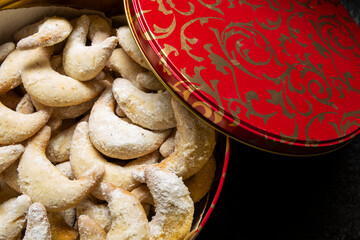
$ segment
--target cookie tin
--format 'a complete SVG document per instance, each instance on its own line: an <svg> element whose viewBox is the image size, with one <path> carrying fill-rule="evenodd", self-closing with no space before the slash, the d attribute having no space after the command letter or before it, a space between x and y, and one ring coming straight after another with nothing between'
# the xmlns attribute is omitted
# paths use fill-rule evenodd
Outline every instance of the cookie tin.
<svg viewBox="0 0 360 240"><path fill-rule="evenodd" d="M0 0L0 11L2 14L0 25L1 39L0 44L7 41L12 41L11 37L16 30L27 24L38 21L46 16L61 16L73 18L82 14L104 14L108 17L112 17L123 24L124 9L122 1L118 0L91 1L81 0L55 0L51 1L45 0L28 0L22 1ZM200 202L196 203L196 211L194 215L194 220L192 229L185 239L195 239L203 228L210 217L220 196L225 179L230 155L230 138L219 133L217 144L215 150L215 155L217 166L215 178L210 191Z"/></svg>
<svg viewBox="0 0 360 240"><path fill-rule="evenodd" d="M241 142L267 151L298 156L319 154L339 148L359 133L360 115L360 33L359 28L339 1L333 0L302 1L294 0L191 1L175 0L168 1L124 0L125 11L135 39L154 72L174 95L187 105L191 110L220 131Z"/></svg>

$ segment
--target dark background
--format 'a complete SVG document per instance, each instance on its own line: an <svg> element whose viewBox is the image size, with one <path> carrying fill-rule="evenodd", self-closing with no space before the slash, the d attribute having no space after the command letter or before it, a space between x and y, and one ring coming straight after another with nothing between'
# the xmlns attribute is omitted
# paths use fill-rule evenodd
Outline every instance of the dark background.
<svg viewBox="0 0 360 240"><path fill-rule="evenodd" d="M315 157L287 157L263 152L243 145L234 141L231 144L231 155L225 182L221 195L210 218L196 240L228 239L245 240L275 239L283 240L360 240L360 135L346 146L334 152ZM358 23L360 22L360 0L342 0L343 4Z"/></svg>
<svg viewBox="0 0 360 240"><path fill-rule="evenodd" d="M360 137L357 137L348 145L332 153L315 157L302 158L281 156L257 150L232 141L230 159L223 189L217 204L210 218L197 239L201 240L210 239L228 239L251 240L270 239L285 240L347 240L360 239Z"/></svg>

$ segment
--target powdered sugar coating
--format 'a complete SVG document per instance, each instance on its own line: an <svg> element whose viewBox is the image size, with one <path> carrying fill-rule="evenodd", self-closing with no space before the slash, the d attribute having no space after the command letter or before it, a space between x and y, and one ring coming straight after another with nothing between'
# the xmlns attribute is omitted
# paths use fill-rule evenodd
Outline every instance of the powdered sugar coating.
<svg viewBox="0 0 360 240"><path fill-rule="evenodd" d="M50 225L47 215L46 208L40 203L33 203L29 208L27 218L27 225L25 235L23 239L24 240L52 240L51 236Z"/></svg>
<svg viewBox="0 0 360 240"><path fill-rule="evenodd" d="M173 98L172 100L172 104L177 122L177 129L175 137L175 151L158 164L158 166L174 173L186 179L193 175L201 169L212 155L216 142L216 134L214 129L210 127L204 122L189 111L179 102Z"/></svg>
<svg viewBox="0 0 360 240"><path fill-rule="evenodd" d="M28 209L31 204L31 200L29 196L21 195L16 198L13 198L7 201L0 205L0 239L12 239L16 237L20 232L23 228L26 221L26 216Z"/></svg>
<svg viewBox="0 0 360 240"><path fill-rule="evenodd" d="M144 173L142 174L138 171L134 173L134 177L140 181L145 181L154 200L156 214L149 223L151 236L151 239L162 240L182 239L190 231L194 212L194 204L190 196L190 194L181 177L176 176L175 174L155 166L149 166L144 169Z"/></svg>
<svg viewBox="0 0 360 240"><path fill-rule="evenodd" d="M89 194L103 174L104 170L102 166L95 166L86 173L80 178L76 180L70 180L57 169L45 156L45 149L48 143L50 136L50 128L46 126L41 130L30 140L25 148L25 151L20 160L18 168L19 177L18 181L21 191L29 195L33 201L41 202L48 210L57 211L73 207L85 198Z"/></svg>
<svg viewBox="0 0 360 240"><path fill-rule="evenodd" d="M102 229L100 225L96 223L93 219L86 215L80 215L78 219L78 225L80 237L80 240L105 240L106 238L106 232Z"/></svg>
<svg viewBox="0 0 360 240"><path fill-rule="evenodd" d="M133 195L131 193L120 188L117 188L110 184L106 183L102 183L101 188L109 207L111 215L112 221L111 228L106 236L108 240L126 239L133 240L148 240L150 236L149 229L149 224L146 215L142 206L138 199Z"/></svg>

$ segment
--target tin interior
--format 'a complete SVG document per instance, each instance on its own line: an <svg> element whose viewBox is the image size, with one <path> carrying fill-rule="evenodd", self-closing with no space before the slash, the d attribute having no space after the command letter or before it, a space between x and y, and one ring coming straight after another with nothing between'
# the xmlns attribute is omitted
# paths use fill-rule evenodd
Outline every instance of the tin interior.
<svg viewBox="0 0 360 240"><path fill-rule="evenodd" d="M72 18L85 14L104 14L108 17L122 15L124 11L123 5L121 1L112 0L100 1L89 1L81 0L69 1L65 0L49 1L42 0L40 1L16 1L0 0L0 27L1 31L0 38L0 44L12 40L11 37L16 30L30 23L36 22L46 16L51 16L55 15ZM195 205L195 212L192 230L185 239L195 239L211 214L221 192L223 182L225 178L227 166L229 159L230 142L229 138L222 134L218 134L218 139L215 151L215 155L217 166L215 178L210 191L202 200ZM114 18L114 25L121 24L125 24L126 18Z"/></svg>

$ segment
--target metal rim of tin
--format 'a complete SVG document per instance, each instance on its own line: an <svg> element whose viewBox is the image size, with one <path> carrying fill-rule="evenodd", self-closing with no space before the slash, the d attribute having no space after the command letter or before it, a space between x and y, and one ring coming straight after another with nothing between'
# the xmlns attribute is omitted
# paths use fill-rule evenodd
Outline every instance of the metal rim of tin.
<svg viewBox="0 0 360 240"><path fill-rule="evenodd" d="M218 183L213 197L210 203L206 204L209 206L207 210L206 209L201 220L197 227L190 233L189 238L185 238L191 240L196 238L204 227L211 216L219 199L220 195L222 191L226 176L228 166L229 162L230 152L230 138L226 136L226 139L225 148L226 146L224 159L222 162L222 166L220 178Z"/></svg>

